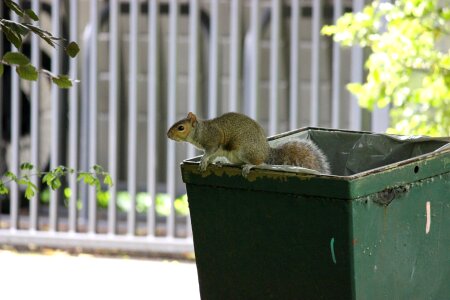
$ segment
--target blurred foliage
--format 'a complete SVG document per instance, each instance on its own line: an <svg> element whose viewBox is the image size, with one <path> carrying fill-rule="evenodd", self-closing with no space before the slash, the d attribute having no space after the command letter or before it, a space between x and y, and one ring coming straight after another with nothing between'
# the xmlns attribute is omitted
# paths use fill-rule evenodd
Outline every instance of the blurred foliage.
<svg viewBox="0 0 450 300"><path fill-rule="evenodd" d="M170 195L163 193L159 193L155 195L155 210L157 215L166 217L170 215L171 211L171 200ZM145 192L141 192L136 194L136 211L139 213L145 213L151 208L152 204L152 200L150 194ZM124 212L128 212L131 208L131 197L129 193L125 191L121 191L117 193L117 199L116 203L120 211ZM185 194L174 200L174 204L175 213L182 216L185 216L189 214L188 204L187 199L187 195Z"/></svg>
<svg viewBox="0 0 450 300"><path fill-rule="evenodd" d="M336 25L322 27L322 33L326 35L333 35L334 40L345 46L359 45L370 48L371 52L365 64L368 71L366 82L362 84L358 83L352 83L347 86L351 93L357 96L362 107L372 109L376 105L380 108L390 104L392 126L387 132L405 134L443 135L450 136L450 7L448 1L426 0L399 0L392 3L375 1L365 7L361 12L347 13L337 20Z"/></svg>
<svg viewBox="0 0 450 300"><path fill-rule="evenodd" d="M169 216L171 211L171 204L170 195L163 193L156 194L155 209L157 215L165 217ZM149 193L141 192L136 194L136 213L145 214L152 206L151 197ZM131 207L131 195L126 191L119 191L117 194L117 198L116 203L117 207L120 212L128 212ZM187 194L183 194L174 200L174 207L176 215L185 216L189 215L189 210ZM110 191L98 189L96 194L98 207L105 209L108 207L110 199ZM50 189L47 188L40 192L40 200L42 204L48 205L50 200ZM64 194L65 205L67 208L73 191L67 187L63 190ZM81 211L82 205L81 200L77 199L77 209Z"/></svg>

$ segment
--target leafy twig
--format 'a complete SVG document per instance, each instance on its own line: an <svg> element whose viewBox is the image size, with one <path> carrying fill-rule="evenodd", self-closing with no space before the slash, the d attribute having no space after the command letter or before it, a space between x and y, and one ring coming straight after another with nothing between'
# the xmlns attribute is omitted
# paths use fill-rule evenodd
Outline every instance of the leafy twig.
<svg viewBox="0 0 450 300"><path fill-rule="evenodd" d="M70 42L63 38L53 36L52 33L42 29L38 26L25 22L18 22L6 19L0 19L0 29L11 44L12 44L20 51L24 38L30 33L34 34L38 36L53 48L57 46L63 48L67 55L73 58L79 53L80 49L76 42ZM72 83L78 81L70 79L67 75L56 75L44 69L38 70L33 66L28 58L20 52L8 52L0 60L0 78L4 72L4 65L15 67L18 74L22 79L33 81L37 80L39 73L45 74L51 78L53 82L61 88L68 88L72 87ZM39 21L39 17L30 9L23 9L16 3L10 0L3 0L8 8L22 18L28 17L34 21Z"/></svg>
<svg viewBox="0 0 450 300"><path fill-rule="evenodd" d="M91 169L91 171L77 171L72 168L68 168L64 166L59 166L47 172L40 172L37 170L33 173L29 173L22 176L19 176L9 171L2 176L8 178L7 180L0 180L0 195L8 194L9 191L6 185L11 182L15 182L19 185L25 186L25 198L30 199L38 192L38 187L31 181L31 177L37 176L38 177L42 177L42 183L46 184L50 189L55 190L61 187L61 178L69 174L77 174L77 181L83 180L85 183L91 186L95 186L99 190L101 187L101 182L110 187L114 184L113 183L110 174L104 171L102 167L98 165L94 165ZM29 172L36 169L31 163L23 163L20 167L21 171Z"/></svg>

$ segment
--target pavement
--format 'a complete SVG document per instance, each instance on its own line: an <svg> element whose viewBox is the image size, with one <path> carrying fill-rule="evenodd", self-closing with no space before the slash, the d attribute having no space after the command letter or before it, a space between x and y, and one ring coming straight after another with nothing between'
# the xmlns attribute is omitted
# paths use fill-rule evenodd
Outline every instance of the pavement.
<svg viewBox="0 0 450 300"><path fill-rule="evenodd" d="M62 299L66 300L131 299L135 300L146 299L165 300L180 299L193 300L200 299L196 266L194 262L186 262L174 260L141 259L122 257L102 257L86 254L71 255L61 251L54 251L34 253L0 250L0 299L21 300L35 299L56 300Z"/></svg>

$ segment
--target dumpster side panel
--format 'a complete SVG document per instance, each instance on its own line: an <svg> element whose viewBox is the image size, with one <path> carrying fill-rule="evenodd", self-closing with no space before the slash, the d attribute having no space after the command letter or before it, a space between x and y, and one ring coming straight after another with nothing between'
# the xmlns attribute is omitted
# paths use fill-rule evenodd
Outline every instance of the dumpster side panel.
<svg viewBox="0 0 450 300"><path fill-rule="evenodd" d="M405 185L404 193L398 194L388 206L380 205L372 201L372 197L367 197L353 201L353 220L356 299L448 299L450 290L450 172Z"/></svg>
<svg viewBox="0 0 450 300"><path fill-rule="evenodd" d="M348 201L309 197L301 197L297 195L240 189L223 188L193 184L187 184L188 195L201 294L203 299L353 299L351 264L352 258L350 214L351 207Z"/></svg>

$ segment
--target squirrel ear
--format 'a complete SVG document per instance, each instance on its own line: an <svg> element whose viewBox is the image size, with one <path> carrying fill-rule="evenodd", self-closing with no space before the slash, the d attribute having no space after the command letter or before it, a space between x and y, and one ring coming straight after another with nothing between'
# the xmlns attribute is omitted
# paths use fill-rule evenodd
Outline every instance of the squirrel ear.
<svg viewBox="0 0 450 300"><path fill-rule="evenodd" d="M187 117L190 121L192 125L193 124L197 122L197 118L196 115L191 112L189 112Z"/></svg>

